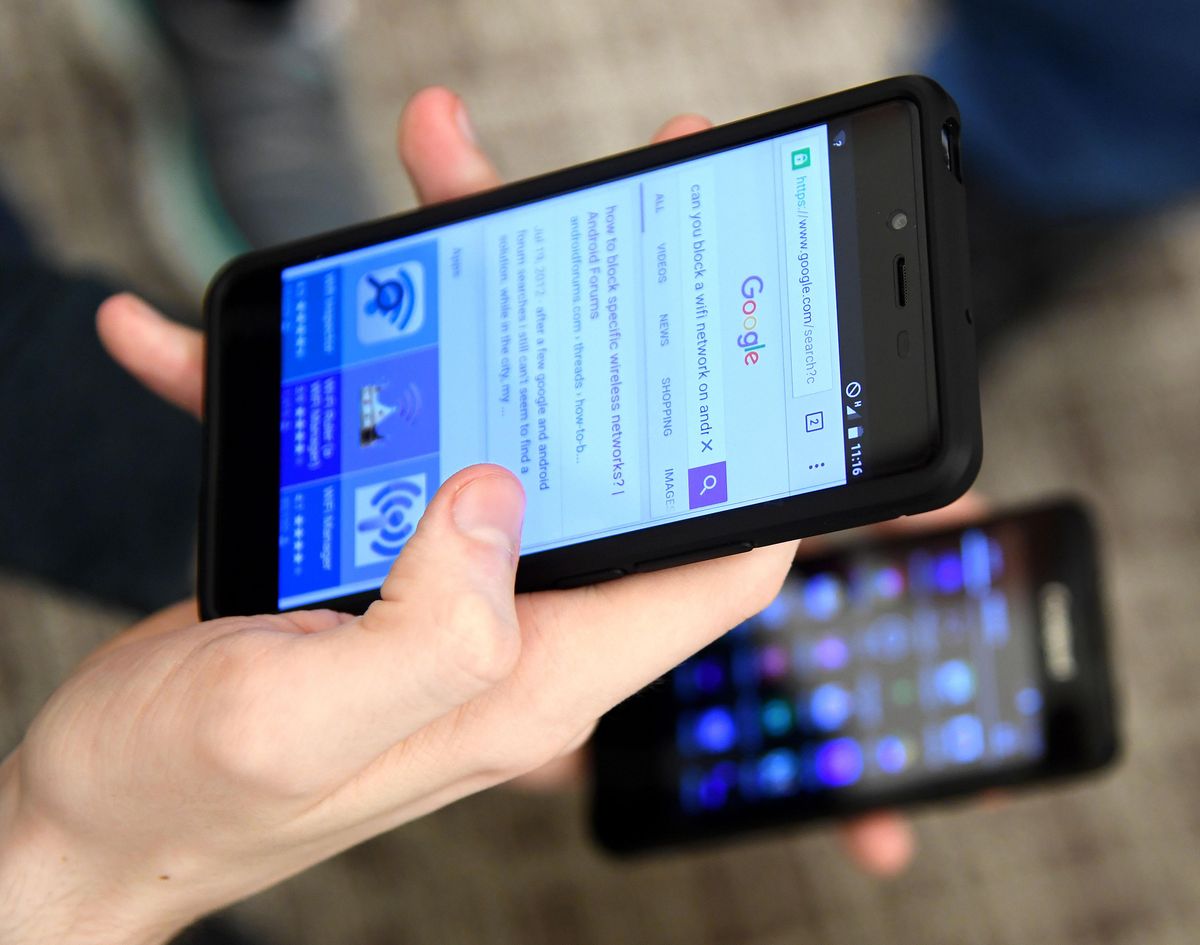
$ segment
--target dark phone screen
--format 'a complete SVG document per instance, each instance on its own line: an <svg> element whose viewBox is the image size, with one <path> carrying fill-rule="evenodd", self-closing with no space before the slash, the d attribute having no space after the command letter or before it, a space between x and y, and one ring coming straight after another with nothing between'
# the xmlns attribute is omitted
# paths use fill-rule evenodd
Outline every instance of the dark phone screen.
<svg viewBox="0 0 1200 945"><path fill-rule="evenodd" d="M845 484L871 473L869 393L858 270L859 221L855 204L855 143L886 133L910 171L899 192L916 194L911 108L895 104L857 113L841 123L816 125L387 242L292 265L282 271L278 607L286 609L378 588L440 482L476 461L498 462L520 476L528 496L522 555ZM914 231L920 226L920 207L913 200Z"/></svg>
<svg viewBox="0 0 1200 945"><path fill-rule="evenodd" d="M617 709L625 718L609 739L601 763L628 767L611 778L657 814L674 821L709 822L744 816L747 812L846 797L887 796L933 782L954 780L1003 767L1034 765L1045 753L1039 640L1026 534L1019 525L999 523L908 544L884 546L808 566L798 565L779 596L768 608L677 668L663 682Z"/></svg>

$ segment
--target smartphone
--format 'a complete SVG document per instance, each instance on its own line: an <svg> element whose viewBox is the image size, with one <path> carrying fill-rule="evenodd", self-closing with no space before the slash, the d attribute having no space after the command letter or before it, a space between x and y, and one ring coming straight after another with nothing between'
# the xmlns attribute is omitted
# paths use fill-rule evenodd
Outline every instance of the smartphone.
<svg viewBox="0 0 1200 945"><path fill-rule="evenodd" d="M961 494L975 475L981 454L977 378L967 296L964 199L957 158L959 117L949 97L929 79L909 77L889 80L470 197L241 257L218 274L207 296L206 442L199 585L204 616L268 612L320 604L358 612L369 604L440 482L476 461L499 462L521 478L528 500L517 580L518 590L574 586L936 507Z"/></svg>
<svg viewBox="0 0 1200 945"><path fill-rule="evenodd" d="M798 561L775 602L602 719L594 736L593 826L598 842L615 852L633 852L1030 783L1101 769L1114 758L1118 742L1093 526L1083 505L1059 501L938 533L851 545L828 556Z"/></svg>

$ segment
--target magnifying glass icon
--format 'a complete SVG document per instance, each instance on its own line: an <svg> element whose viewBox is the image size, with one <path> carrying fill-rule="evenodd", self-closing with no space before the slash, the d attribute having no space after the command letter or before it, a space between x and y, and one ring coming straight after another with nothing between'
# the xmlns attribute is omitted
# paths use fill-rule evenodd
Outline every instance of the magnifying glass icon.
<svg viewBox="0 0 1200 945"><path fill-rule="evenodd" d="M702 487L698 494L702 496L707 492L717 487L717 477L713 474L707 474L702 481Z"/></svg>

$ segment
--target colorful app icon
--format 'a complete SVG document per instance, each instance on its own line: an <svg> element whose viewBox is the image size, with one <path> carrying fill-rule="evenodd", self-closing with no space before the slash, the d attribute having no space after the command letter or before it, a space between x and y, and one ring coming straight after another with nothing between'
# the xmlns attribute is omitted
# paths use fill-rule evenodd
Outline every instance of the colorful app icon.
<svg viewBox="0 0 1200 945"><path fill-rule="evenodd" d="M878 766L883 773L894 774L901 773L911 763L913 752L913 746L909 741L899 736L889 735L879 739L875 747L875 759Z"/></svg>
<svg viewBox="0 0 1200 945"><path fill-rule="evenodd" d="M864 761L862 750L857 741L851 738L838 738L825 743L816 752L813 765L816 778L822 785L830 787L844 787L855 783L863 773Z"/></svg>
<svg viewBox="0 0 1200 945"><path fill-rule="evenodd" d="M717 706L698 713L693 719L690 734L692 742L700 751L713 754L720 754L730 750L737 744L737 727L732 713L727 707Z"/></svg>
<svg viewBox="0 0 1200 945"><path fill-rule="evenodd" d="M862 636L862 650L872 658L886 662L895 663L901 661L908 655L910 647L911 624L907 618L899 614L885 614L871 624Z"/></svg>
<svg viewBox="0 0 1200 945"><path fill-rule="evenodd" d="M945 552L937 557L933 575L935 587L941 594L948 595L961 593L964 585L964 579L962 558L958 552Z"/></svg>
<svg viewBox="0 0 1200 945"><path fill-rule="evenodd" d="M949 719L943 723L940 732L941 750L944 757L953 762L961 764L968 764L979 760L983 754L985 746L984 728L979 717L971 714L962 714Z"/></svg>
<svg viewBox="0 0 1200 945"><path fill-rule="evenodd" d="M1035 716L1041 711L1043 703L1042 694L1037 688L1030 686L1022 688L1016 692L1014 699L1015 706L1022 715L1029 717Z"/></svg>
<svg viewBox="0 0 1200 945"><path fill-rule="evenodd" d="M791 152L791 166L793 170L799 170L807 168L811 165L811 150L807 147L796 149Z"/></svg>
<svg viewBox="0 0 1200 945"><path fill-rule="evenodd" d="M805 609L809 617L818 621L830 620L841 610L843 603L843 592L841 582L832 574L824 573L812 576L804 583L803 600Z"/></svg>
<svg viewBox="0 0 1200 945"><path fill-rule="evenodd" d="M881 567L875 574L873 583L875 595L884 600L894 600L901 596L904 590L904 576L901 570L893 566Z"/></svg>
<svg viewBox="0 0 1200 945"><path fill-rule="evenodd" d="M784 796L795 792L800 787L801 767L798 755L790 749L782 748L770 752L759 759L754 768L754 786L763 796L774 797Z"/></svg>
<svg viewBox="0 0 1200 945"><path fill-rule="evenodd" d="M681 801L685 810L692 813L717 810L726 804L737 782L737 769L733 763L728 761L718 764L709 770L692 768L684 772L681 781Z"/></svg>
<svg viewBox="0 0 1200 945"><path fill-rule="evenodd" d="M940 664L934 672L934 687L943 703L954 705L965 705L974 696L976 689L975 674L969 665L961 660L953 659Z"/></svg>
<svg viewBox="0 0 1200 945"><path fill-rule="evenodd" d="M765 734L771 737L781 737L787 735L792 728L793 720L793 715L791 707L785 699L778 698L769 700L761 709L762 726Z"/></svg>
<svg viewBox="0 0 1200 945"><path fill-rule="evenodd" d="M990 751L998 758L1006 758L1018 754L1021 748L1021 733L1017 726L1010 722L999 721L993 724L990 729L989 736Z"/></svg>
<svg viewBox="0 0 1200 945"><path fill-rule="evenodd" d="M423 473L357 488L354 492L355 531L354 542L354 564L359 567L393 561L415 529L427 503L427 478Z"/></svg>
<svg viewBox="0 0 1200 945"><path fill-rule="evenodd" d="M413 335L420 330L425 321L424 298L424 273L421 264L414 260L375 269L363 275L358 281L356 326L358 341L363 344L374 344L391 341Z"/></svg>
<svg viewBox="0 0 1200 945"><path fill-rule="evenodd" d="M812 644L810 651L810 659L817 668L829 672L836 671L842 668L848 663L850 654L849 649L844 640L839 637L830 635L823 637Z"/></svg>
<svg viewBox="0 0 1200 945"><path fill-rule="evenodd" d="M892 682L890 690L892 702L896 705L901 707L910 706L915 702L917 691L914 683L911 679L903 678Z"/></svg>
<svg viewBox="0 0 1200 945"><path fill-rule="evenodd" d="M783 647L778 645L769 645L761 648L758 653L760 678L766 681L777 681L786 675L789 667L787 650Z"/></svg>
<svg viewBox="0 0 1200 945"><path fill-rule="evenodd" d="M823 731L833 731L841 727L847 720L853 710L853 698L847 689L838 683L830 682L817 687L812 693L809 699L809 714L814 726Z"/></svg>

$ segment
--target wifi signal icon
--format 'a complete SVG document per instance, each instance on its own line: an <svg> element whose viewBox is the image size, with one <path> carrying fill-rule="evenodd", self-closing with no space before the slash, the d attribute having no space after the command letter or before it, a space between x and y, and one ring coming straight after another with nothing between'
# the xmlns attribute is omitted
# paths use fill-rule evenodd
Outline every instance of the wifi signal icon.
<svg viewBox="0 0 1200 945"><path fill-rule="evenodd" d="M416 528L416 524L425 510L427 493L425 474L420 474L355 489L355 566L361 566L393 561Z"/></svg>
<svg viewBox="0 0 1200 945"><path fill-rule="evenodd" d="M410 381L401 393L396 406L396 412L398 417L410 425L415 422L421 412L422 404L422 397L420 388L414 382Z"/></svg>
<svg viewBox="0 0 1200 945"><path fill-rule="evenodd" d="M418 332L424 323L424 270L420 263L412 260L382 267L366 273L358 280L356 325L358 340L364 344L376 344L410 336Z"/></svg>

